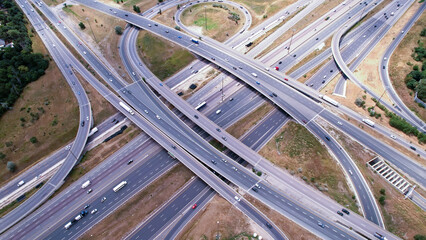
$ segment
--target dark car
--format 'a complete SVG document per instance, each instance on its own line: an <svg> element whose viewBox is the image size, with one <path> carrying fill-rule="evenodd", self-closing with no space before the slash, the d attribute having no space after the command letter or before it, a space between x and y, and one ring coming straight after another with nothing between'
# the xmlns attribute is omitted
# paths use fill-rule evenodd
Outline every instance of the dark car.
<svg viewBox="0 0 426 240"><path fill-rule="evenodd" d="M337 211L337 214L341 216L343 216L343 213L339 211Z"/></svg>
<svg viewBox="0 0 426 240"><path fill-rule="evenodd" d="M197 119L200 118L196 115L193 116Z"/></svg>
<svg viewBox="0 0 426 240"><path fill-rule="evenodd" d="M342 212L348 215L351 213L346 209L345 210L343 207Z"/></svg>
<svg viewBox="0 0 426 240"><path fill-rule="evenodd" d="M258 189L256 187L252 187L252 189L254 192L258 192Z"/></svg>
<svg viewBox="0 0 426 240"><path fill-rule="evenodd" d="M133 163L133 160L129 160L127 163L127 165L131 165L129 164Z"/></svg>
<svg viewBox="0 0 426 240"><path fill-rule="evenodd" d="M327 136L325 136L326 140L330 141L330 138Z"/></svg>
<svg viewBox="0 0 426 240"><path fill-rule="evenodd" d="M214 160L211 160L212 163L216 165L218 163Z"/></svg>
<svg viewBox="0 0 426 240"><path fill-rule="evenodd" d="M268 228L272 228L272 225L268 222L265 223L265 224Z"/></svg>
<svg viewBox="0 0 426 240"><path fill-rule="evenodd" d="M85 123L83 120L81 123L82 128L83 126L84 128Z"/></svg>
<svg viewBox="0 0 426 240"><path fill-rule="evenodd" d="M410 146L411 149L415 151L416 151L416 148L414 146Z"/></svg>

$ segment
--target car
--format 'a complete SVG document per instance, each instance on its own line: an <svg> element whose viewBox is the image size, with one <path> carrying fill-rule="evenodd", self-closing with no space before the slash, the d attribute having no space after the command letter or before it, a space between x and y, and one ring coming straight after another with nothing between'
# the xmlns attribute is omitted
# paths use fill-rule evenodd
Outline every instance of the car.
<svg viewBox="0 0 426 240"><path fill-rule="evenodd" d="M176 146L174 145L171 146L173 147L171 148L176 149Z"/></svg>
<svg viewBox="0 0 426 240"><path fill-rule="evenodd" d="M391 138L395 140L396 140L396 136L394 135L390 135Z"/></svg>
<svg viewBox="0 0 426 240"><path fill-rule="evenodd" d="M221 132L221 129L220 128L216 128L217 131L220 132Z"/></svg>
<svg viewBox="0 0 426 240"><path fill-rule="evenodd" d="M169 31L167 30L164 31L167 33L169 33Z"/></svg>
<svg viewBox="0 0 426 240"><path fill-rule="evenodd" d="M86 120L89 121L89 116L86 116Z"/></svg>
<svg viewBox="0 0 426 240"><path fill-rule="evenodd" d="M308 122L306 120L302 120L302 122L306 124Z"/></svg>
<svg viewBox="0 0 426 240"><path fill-rule="evenodd" d="M158 26L157 22L156 24L155 22L154 26Z"/></svg>
<svg viewBox="0 0 426 240"><path fill-rule="evenodd" d="M383 69L385 69L385 66L383 66Z"/></svg>
<svg viewBox="0 0 426 240"><path fill-rule="evenodd" d="M240 198L237 196L235 196L234 199L238 201L240 201Z"/></svg>
<svg viewBox="0 0 426 240"><path fill-rule="evenodd" d="M222 136L222 139L226 141L228 139L224 136Z"/></svg>
<svg viewBox="0 0 426 240"><path fill-rule="evenodd" d="M272 225L268 222L265 223L265 224L268 228L272 228Z"/></svg>
<svg viewBox="0 0 426 240"><path fill-rule="evenodd" d="M192 207L192 209L195 209L197 206L197 204L194 204Z"/></svg>
<svg viewBox="0 0 426 240"><path fill-rule="evenodd" d="M163 83L159 83L160 86L163 86Z"/></svg>
<svg viewBox="0 0 426 240"><path fill-rule="evenodd" d="M145 108L144 112L147 114L149 113Z"/></svg>
<svg viewBox="0 0 426 240"><path fill-rule="evenodd" d="M77 222L78 221L82 218L82 215L78 214L80 215L78 215L74 218Z"/></svg>
<svg viewBox="0 0 426 240"><path fill-rule="evenodd" d="M222 162L227 163L227 160L225 159L221 159L221 161L224 161Z"/></svg>
<svg viewBox="0 0 426 240"><path fill-rule="evenodd" d="M233 97L232 96L229 100L229 101L233 101Z"/></svg>
<svg viewBox="0 0 426 240"><path fill-rule="evenodd" d="M260 82L258 81L256 81L256 84L260 85Z"/></svg>
<svg viewBox="0 0 426 240"><path fill-rule="evenodd" d="M348 215L351 213L346 209L344 208L343 207L342 212Z"/></svg>
<svg viewBox="0 0 426 240"><path fill-rule="evenodd" d="M342 125L342 123L340 121L336 122L340 125Z"/></svg>
<svg viewBox="0 0 426 240"><path fill-rule="evenodd" d="M275 70L277 70L278 72L279 68L278 65L277 67L276 65Z"/></svg>
<svg viewBox="0 0 426 240"><path fill-rule="evenodd" d="M279 64L282 64L282 61L280 61Z"/></svg>
<svg viewBox="0 0 426 240"><path fill-rule="evenodd" d="M258 189L256 187L252 187L252 189L254 192L258 192Z"/></svg>
<svg viewBox="0 0 426 240"><path fill-rule="evenodd" d="M92 189L89 189L87 192L87 194L90 194L92 191Z"/></svg>
<svg viewBox="0 0 426 240"><path fill-rule="evenodd" d="M148 24L149 27L151 27L151 24Z"/></svg>
<svg viewBox="0 0 426 240"><path fill-rule="evenodd" d="M325 80L323 80L322 83L323 85L325 82Z"/></svg>
<svg viewBox="0 0 426 240"><path fill-rule="evenodd" d="M83 120L81 123L82 128L83 126L84 128L85 123Z"/></svg>
<svg viewBox="0 0 426 240"><path fill-rule="evenodd" d="M337 214L341 216L343 216L343 213L339 211L337 211Z"/></svg>
<svg viewBox="0 0 426 240"><path fill-rule="evenodd" d="M89 205L85 205L84 208L85 209L89 208L91 206Z"/></svg>
<svg viewBox="0 0 426 240"><path fill-rule="evenodd" d="M215 61L215 58L213 57L210 58L214 61Z"/></svg>
<svg viewBox="0 0 426 240"><path fill-rule="evenodd" d="M276 97L277 97L277 94L276 93L272 93L273 96Z"/></svg>
<svg viewBox="0 0 426 240"><path fill-rule="evenodd" d="M194 115L194 118L199 119L198 115Z"/></svg>
<svg viewBox="0 0 426 240"><path fill-rule="evenodd" d="M97 209L93 209L91 212L91 214L95 214L98 210Z"/></svg>
<svg viewBox="0 0 426 240"><path fill-rule="evenodd" d="M327 136L325 136L326 140L330 141L330 138Z"/></svg>
<svg viewBox="0 0 426 240"><path fill-rule="evenodd" d="M416 151L416 148L414 146L410 146L411 149L415 151Z"/></svg>
<svg viewBox="0 0 426 240"><path fill-rule="evenodd" d="M16 185L19 187L25 184L25 182L26 181L22 180Z"/></svg>
<svg viewBox="0 0 426 240"><path fill-rule="evenodd" d="M323 229L325 226L322 222L318 222L318 226L322 227Z"/></svg>
<svg viewBox="0 0 426 240"><path fill-rule="evenodd" d="M104 197L101 199L101 203L102 203L106 201L106 197Z"/></svg>
<svg viewBox="0 0 426 240"><path fill-rule="evenodd" d="M328 75L324 75L323 78L325 79L327 76Z"/></svg>
<svg viewBox="0 0 426 240"><path fill-rule="evenodd" d="M156 115L156 118L160 120L161 120L161 117L158 115Z"/></svg>
<svg viewBox="0 0 426 240"><path fill-rule="evenodd" d="M387 59L387 57L383 57L385 58L382 60L386 61Z"/></svg>
<svg viewBox="0 0 426 240"><path fill-rule="evenodd" d="M237 68L242 69L242 67L240 66Z"/></svg>
<svg viewBox="0 0 426 240"><path fill-rule="evenodd" d="M288 78L284 78L285 81L288 81Z"/></svg>
<svg viewBox="0 0 426 240"><path fill-rule="evenodd" d="M53 47L55 47L55 44L52 44Z"/></svg>
<svg viewBox="0 0 426 240"><path fill-rule="evenodd" d="M214 160L211 160L212 163L216 165L218 163Z"/></svg>
<svg viewBox="0 0 426 240"><path fill-rule="evenodd" d="M126 17L128 17L128 14L125 14Z"/></svg>
<svg viewBox="0 0 426 240"><path fill-rule="evenodd" d="M131 165L129 164L133 163L133 160L129 160L127 163L127 165Z"/></svg>

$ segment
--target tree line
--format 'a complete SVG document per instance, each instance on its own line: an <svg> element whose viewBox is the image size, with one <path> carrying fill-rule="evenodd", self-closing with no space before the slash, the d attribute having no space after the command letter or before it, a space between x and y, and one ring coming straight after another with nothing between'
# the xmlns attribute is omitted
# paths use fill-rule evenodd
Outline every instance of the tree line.
<svg viewBox="0 0 426 240"><path fill-rule="evenodd" d="M407 87L412 90L417 92L417 97L424 102L426 102L426 50L424 44L425 39L426 35L426 27L420 33L421 38L418 42L418 47L415 47L413 52L412 57L415 61L421 63L421 66L415 64L412 71L406 76L405 81ZM408 65L412 65L411 63L407 63Z"/></svg>
<svg viewBox="0 0 426 240"><path fill-rule="evenodd" d="M49 63L40 53L33 53L32 44L26 25L27 23L22 12L13 0L4 0L0 2L0 39L3 39L6 43L13 42L15 47L0 48L0 116L2 116L7 110L11 108L22 92L26 85L44 75Z"/></svg>

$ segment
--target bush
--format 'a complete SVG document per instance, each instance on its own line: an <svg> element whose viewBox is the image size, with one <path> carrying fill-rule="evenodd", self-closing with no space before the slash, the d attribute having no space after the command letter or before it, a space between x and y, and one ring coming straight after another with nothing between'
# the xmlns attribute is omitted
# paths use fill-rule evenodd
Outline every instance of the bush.
<svg viewBox="0 0 426 240"><path fill-rule="evenodd" d="M7 167L8 171L13 172L17 171L16 170L16 164L14 162L10 161L7 162Z"/></svg>
<svg viewBox="0 0 426 240"><path fill-rule="evenodd" d="M414 240L426 240L426 235L425 235L418 234L414 236Z"/></svg>
<svg viewBox="0 0 426 240"><path fill-rule="evenodd" d="M83 30L86 28L83 22L80 22L79 25L79 27Z"/></svg>
<svg viewBox="0 0 426 240"><path fill-rule="evenodd" d="M379 203L383 206L385 205L385 198L386 200L385 196L381 196L379 199Z"/></svg>
<svg viewBox="0 0 426 240"><path fill-rule="evenodd" d="M122 27L120 26L116 26L115 29L116 34L121 35L122 35L123 31L122 33Z"/></svg>
<svg viewBox="0 0 426 240"><path fill-rule="evenodd" d="M380 189L380 194L385 195L386 195L386 193L385 189L381 188L383 189Z"/></svg>
<svg viewBox="0 0 426 240"><path fill-rule="evenodd" d="M359 107L363 107L365 105L365 101L360 98L358 98L355 100L355 104Z"/></svg>
<svg viewBox="0 0 426 240"><path fill-rule="evenodd" d="M30 138L30 142L34 144L38 142L37 138L33 136L33 137Z"/></svg>
<svg viewBox="0 0 426 240"><path fill-rule="evenodd" d="M133 10L138 13L140 13L141 12L140 7L139 7L135 5L133 5Z"/></svg>

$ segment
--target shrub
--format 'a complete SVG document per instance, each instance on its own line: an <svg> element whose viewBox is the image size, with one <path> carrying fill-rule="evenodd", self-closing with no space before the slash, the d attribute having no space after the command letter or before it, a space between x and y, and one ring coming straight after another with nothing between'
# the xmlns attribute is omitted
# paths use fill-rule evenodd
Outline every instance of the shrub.
<svg viewBox="0 0 426 240"><path fill-rule="evenodd" d="M385 205L385 198L386 200L385 196L381 196L379 199L379 203L383 206Z"/></svg>
<svg viewBox="0 0 426 240"><path fill-rule="evenodd" d="M83 30L86 28L83 22L80 22L79 25L79 27Z"/></svg>
<svg viewBox="0 0 426 240"><path fill-rule="evenodd" d="M16 164L14 162L10 161L8 161L7 164L7 169L11 172L15 172L16 170Z"/></svg>
<svg viewBox="0 0 426 240"><path fill-rule="evenodd" d="M122 33L122 27L120 26L116 26L115 29L116 34L121 35L122 35L123 31Z"/></svg>
<svg viewBox="0 0 426 240"><path fill-rule="evenodd" d="M383 187L381 190L380 188L380 194L385 195L386 195L386 191Z"/></svg>
<svg viewBox="0 0 426 240"><path fill-rule="evenodd" d="M30 138L30 142L34 144L38 142L37 138L33 136L33 137Z"/></svg>
<svg viewBox="0 0 426 240"><path fill-rule="evenodd" d="M138 13L140 13L141 12L140 7L139 7L135 5L133 5L133 10Z"/></svg>

